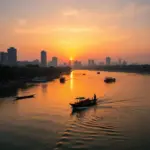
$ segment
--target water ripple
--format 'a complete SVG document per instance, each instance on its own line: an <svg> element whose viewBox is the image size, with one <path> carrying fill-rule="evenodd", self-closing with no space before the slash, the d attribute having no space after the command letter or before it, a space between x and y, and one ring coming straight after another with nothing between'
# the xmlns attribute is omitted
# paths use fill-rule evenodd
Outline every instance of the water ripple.
<svg viewBox="0 0 150 150"><path fill-rule="evenodd" d="M121 132L115 126L111 125L107 125L106 123L102 122L101 116L97 116L96 113L92 113L89 109L89 111L77 112L77 114L73 114L75 115L69 120L65 130L57 144L55 149L66 149L70 147L72 149L85 149L91 144L98 139L102 138L103 139L110 139L121 141L125 139L125 138ZM85 114L81 117L78 116L78 112L79 113L83 113ZM79 114L80 115L82 114Z"/></svg>

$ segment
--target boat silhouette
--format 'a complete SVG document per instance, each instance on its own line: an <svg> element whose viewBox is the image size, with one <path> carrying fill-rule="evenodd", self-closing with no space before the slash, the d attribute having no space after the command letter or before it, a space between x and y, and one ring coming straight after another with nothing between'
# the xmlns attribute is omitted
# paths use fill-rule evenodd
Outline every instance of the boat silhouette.
<svg viewBox="0 0 150 150"><path fill-rule="evenodd" d="M112 77L106 77L104 80L105 83L112 83L116 82L116 79Z"/></svg>
<svg viewBox="0 0 150 150"><path fill-rule="evenodd" d="M89 107L97 104L97 99L92 99L81 97L76 98L77 102L73 103L70 103L71 106L73 110L81 110L85 109Z"/></svg>
<svg viewBox="0 0 150 150"><path fill-rule="evenodd" d="M25 96L19 96L15 97L15 100L20 100L25 99L34 98L35 95L29 95Z"/></svg>

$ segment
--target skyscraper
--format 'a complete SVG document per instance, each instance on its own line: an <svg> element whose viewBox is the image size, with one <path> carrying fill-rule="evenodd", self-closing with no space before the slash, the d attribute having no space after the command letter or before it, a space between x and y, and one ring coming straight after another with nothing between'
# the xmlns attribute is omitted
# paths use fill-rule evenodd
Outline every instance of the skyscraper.
<svg viewBox="0 0 150 150"><path fill-rule="evenodd" d="M53 67L57 67L58 63L58 58L56 57L52 57L52 65Z"/></svg>
<svg viewBox="0 0 150 150"><path fill-rule="evenodd" d="M8 53L4 52L0 52L0 64L6 65L8 62Z"/></svg>
<svg viewBox="0 0 150 150"><path fill-rule="evenodd" d="M8 52L8 63L10 66L14 66L17 65L17 49L13 48L15 47L11 47L7 50Z"/></svg>
<svg viewBox="0 0 150 150"><path fill-rule="evenodd" d="M42 50L44 51L41 51L41 66L43 67L47 67L47 55L46 51Z"/></svg>
<svg viewBox="0 0 150 150"><path fill-rule="evenodd" d="M106 57L106 65L111 65L111 58L110 57Z"/></svg>

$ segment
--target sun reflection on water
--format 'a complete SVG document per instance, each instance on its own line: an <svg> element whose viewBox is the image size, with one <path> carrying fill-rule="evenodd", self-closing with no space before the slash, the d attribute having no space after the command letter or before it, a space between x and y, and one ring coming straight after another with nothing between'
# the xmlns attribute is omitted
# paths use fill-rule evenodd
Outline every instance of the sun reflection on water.
<svg viewBox="0 0 150 150"><path fill-rule="evenodd" d="M73 90L73 72L71 72L70 77L70 89Z"/></svg>

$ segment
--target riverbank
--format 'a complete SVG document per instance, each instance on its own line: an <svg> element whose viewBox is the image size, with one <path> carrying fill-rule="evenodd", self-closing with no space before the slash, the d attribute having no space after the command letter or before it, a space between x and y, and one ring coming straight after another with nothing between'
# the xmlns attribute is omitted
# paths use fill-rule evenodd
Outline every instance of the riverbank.
<svg viewBox="0 0 150 150"><path fill-rule="evenodd" d="M96 66L88 67L84 67L81 69L96 70L102 71L115 72L120 72L133 73L148 74L150 74L150 65L129 65L123 66L117 65L115 66Z"/></svg>
<svg viewBox="0 0 150 150"><path fill-rule="evenodd" d="M36 66L28 67L16 67L0 66L0 90L14 88L19 88L24 86L28 83L32 83L33 81L33 79L38 78L38 79L42 78L43 79L47 82L47 81L51 81L55 79L60 77L61 75L65 74L70 73L71 69L72 68L66 67L58 67L56 68L52 67L46 68L41 68Z"/></svg>

